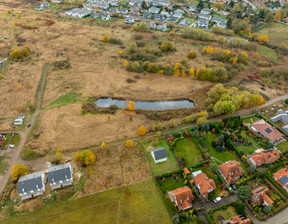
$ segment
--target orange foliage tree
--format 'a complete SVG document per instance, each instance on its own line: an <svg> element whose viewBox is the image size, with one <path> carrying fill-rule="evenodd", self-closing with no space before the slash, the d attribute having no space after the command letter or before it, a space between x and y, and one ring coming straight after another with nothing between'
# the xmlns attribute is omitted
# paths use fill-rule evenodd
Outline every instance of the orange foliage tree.
<svg viewBox="0 0 288 224"><path fill-rule="evenodd" d="M138 135L143 136L145 135L147 131L145 127L144 126L140 126L137 130Z"/></svg>
<svg viewBox="0 0 288 224"><path fill-rule="evenodd" d="M125 144L125 147L129 149L129 148L133 147L133 141L131 140L127 140Z"/></svg>
<svg viewBox="0 0 288 224"><path fill-rule="evenodd" d="M135 103L133 101L129 101L129 105L128 108L130 111L134 111L135 109Z"/></svg>
<svg viewBox="0 0 288 224"><path fill-rule="evenodd" d="M278 8L278 10L276 10L274 20L280 21L279 20L281 19L282 15L281 16L281 12Z"/></svg>
<svg viewBox="0 0 288 224"><path fill-rule="evenodd" d="M108 43L110 39L108 36L109 35L105 35L103 38L103 42L106 43Z"/></svg>
<svg viewBox="0 0 288 224"><path fill-rule="evenodd" d="M94 153L90 150L84 150L80 152L76 152L74 155L74 160L77 162L81 163L82 166L86 166L93 165L95 163L96 157Z"/></svg>
<svg viewBox="0 0 288 224"><path fill-rule="evenodd" d="M18 179L22 176L29 174L29 167L22 164L17 164L13 166L11 173L11 177L14 181L18 181Z"/></svg>

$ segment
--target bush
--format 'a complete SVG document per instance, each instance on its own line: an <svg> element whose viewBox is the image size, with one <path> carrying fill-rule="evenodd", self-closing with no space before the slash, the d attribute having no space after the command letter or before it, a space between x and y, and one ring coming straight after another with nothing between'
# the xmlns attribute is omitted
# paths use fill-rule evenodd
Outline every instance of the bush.
<svg viewBox="0 0 288 224"><path fill-rule="evenodd" d="M125 82L130 83L135 83L137 81L131 78L129 78L125 80L127 81Z"/></svg>
<svg viewBox="0 0 288 224"><path fill-rule="evenodd" d="M196 58L196 53L194 51L190 51L187 56L189 59L193 59Z"/></svg>
<svg viewBox="0 0 288 224"><path fill-rule="evenodd" d="M137 50L137 44L135 42L131 42L129 46L129 50L128 50L130 54L132 54L136 52Z"/></svg>
<svg viewBox="0 0 288 224"><path fill-rule="evenodd" d="M175 50L175 45L170 41L163 41L161 44L160 49L162 52L166 52Z"/></svg>
<svg viewBox="0 0 288 224"><path fill-rule="evenodd" d="M29 56L31 52L30 48L26 46L25 47L21 47L21 48L17 46L13 46L9 55L9 58L12 60L17 60L15 61L23 59Z"/></svg>
<svg viewBox="0 0 288 224"><path fill-rule="evenodd" d="M113 38L112 37L109 41L109 43L117 45L123 45L123 41L119 39Z"/></svg>
<svg viewBox="0 0 288 224"><path fill-rule="evenodd" d="M109 106L109 109L113 110L117 110L118 108L118 106L114 104L113 104Z"/></svg>
<svg viewBox="0 0 288 224"><path fill-rule="evenodd" d="M135 40L142 40L143 38L143 36L141 35L136 35L135 38Z"/></svg>
<svg viewBox="0 0 288 224"><path fill-rule="evenodd" d="M235 208L238 215L242 215L245 211L245 205L246 204L237 202L236 204L235 202L235 207L237 208Z"/></svg>
<svg viewBox="0 0 288 224"><path fill-rule="evenodd" d="M288 104L288 99L285 99L284 103L285 101L285 104Z"/></svg>

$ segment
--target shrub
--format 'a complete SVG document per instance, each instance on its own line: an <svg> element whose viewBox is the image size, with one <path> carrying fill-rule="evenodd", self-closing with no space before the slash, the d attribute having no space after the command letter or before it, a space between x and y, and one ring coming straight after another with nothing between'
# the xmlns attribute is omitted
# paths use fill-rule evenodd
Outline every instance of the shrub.
<svg viewBox="0 0 288 224"><path fill-rule="evenodd" d="M161 44L160 49L162 52L166 52L175 50L175 45L170 41L163 41Z"/></svg>
<svg viewBox="0 0 288 224"><path fill-rule="evenodd" d="M146 22L142 21L138 24L134 24L133 27L135 31L142 32L150 32L149 27L148 27Z"/></svg>
<svg viewBox="0 0 288 224"><path fill-rule="evenodd" d="M138 135L140 136L144 136L145 135L147 131L145 127L144 126L140 126L137 130Z"/></svg>
<svg viewBox="0 0 288 224"><path fill-rule="evenodd" d="M109 39L108 35L105 35L103 38L103 42L106 43L110 42L109 41Z"/></svg>
<svg viewBox="0 0 288 224"><path fill-rule="evenodd" d="M18 181L19 178L24 175L29 174L29 167L22 164L17 164L15 165L14 165L11 172L11 176L14 181Z"/></svg>
<svg viewBox="0 0 288 224"><path fill-rule="evenodd" d="M125 144L125 147L129 149L129 148L133 147L133 141L129 140L127 140Z"/></svg>
<svg viewBox="0 0 288 224"><path fill-rule="evenodd" d="M125 82L130 83L135 83L137 81L131 78L129 78L125 80L127 81Z"/></svg>
<svg viewBox="0 0 288 224"><path fill-rule="evenodd" d="M74 155L74 158L75 162L79 162L81 165L85 167L85 166L92 165L95 163L96 157L94 153L90 150L84 150L80 152L76 152Z"/></svg>
<svg viewBox="0 0 288 224"><path fill-rule="evenodd" d="M12 60L20 60L25 58L29 56L31 52L30 48L26 46L21 48L17 46L13 46L9 55L9 58Z"/></svg>
<svg viewBox="0 0 288 224"><path fill-rule="evenodd" d="M194 51L190 51L187 56L189 59L193 59L196 58L196 53Z"/></svg>
<svg viewBox="0 0 288 224"><path fill-rule="evenodd" d="M136 35L135 38L135 40L142 40L143 38L143 36L141 35Z"/></svg>
<svg viewBox="0 0 288 224"><path fill-rule="evenodd" d="M285 104L288 104L288 99L285 99Z"/></svg>
<svg viewBox="0 0 288 224"><path fill-rule="evenodd" d="M135 53L137 50L137 44L135 42L131 42L129 46L129 48L128 52L131 54Z"/></svg>
<svg viewBox="0 0 288 224"><path fill-rule="evenodd" d="M109 106L109 109L113 110L117 110L118 108L118 106L114 104L113 104Z"/></svg>
<svg viewBox="0 0 288 224"><path fill-rule="evenodd" d="M242 203L237 202L236 204L235 202L236 210L236 211L238 215L242 215L245 211L245 205L246 204Z"/></svg>
<svg viewBox="0 0 288 224"><path fill-rule="evenodd" d="M123 41L119 39L113 38L112 37L109 41L109 43L117 45L123 45Z"/></svg>

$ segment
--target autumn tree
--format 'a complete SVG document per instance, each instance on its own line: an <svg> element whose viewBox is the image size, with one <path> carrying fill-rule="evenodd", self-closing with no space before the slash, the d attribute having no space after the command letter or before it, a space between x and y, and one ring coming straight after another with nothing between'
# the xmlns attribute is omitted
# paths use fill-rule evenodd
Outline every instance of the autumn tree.
<svg viewBox="0 0 288 224"><path fill-rule="evenodd" d="M145 127L144 126L140 126L137 130L138 135L140 136L144 136L145 135L147 131Z"/></svg>
<svg viewBox="0 0 288 224"><path fill-rule="evenodd" d="M108 36L109 35L105 35L103 38L103 42L106 43L108 43L110 39Z"/></svg>
<svg viewBox="0 0 288 224"><path fill-rule="evenodd" d="M193 78L195 73L194 68L192 66L189 71L190 76Z"/></svg>
<svg viewBox="0 0 288 224"><path fill-rule="evenodd" d="M81 151L80 153L79 151L75 153L74 156L74 161L76 162L80 162L81 155Z"/></svg>
<svg viewBox="0 0 288 224"><path fill-rule="evenodd" d="M280 21L279 20L281 19L282 15L281 16L281 12L278 8L278 11L277 9L275 13L274 20Z"/></svg>
<svg viewBox="0 0 288 224"><path fill-rule="evenodd" d="M11 177L14 181L18 181L18 179L22 176L29 174L29 167L22 164L17 164L13 166L11 173Z"/></svg>
<svg viewBox="0 0 288 224"><path fill-rule="evenodd" d="M175 44L174 46L173 42L169 41L163 41L160 46L160 50L163 52L173 51L175 48Z"/></svg>
<svg viewBox="0 0 288 224"><path fill-rule="evenodd" d="M61 148L58 148L54 156L53 163L60 164L63 159L64 158L63 153Z"/></svg>
<svg viewBox="0 0 288 224"><path fill-rule="evenodd" d="M81 163L81 165L85 167L86 166L93 165L95 163L96 157L94 153L90 150L84 150L80 152L76 152L74 155L74 160L77 162Z"/></svg>
<svg viewBox="0 0 288 224"><path fill-rule="evenodd" d="M207 121L208 116L208 112L207 111L203 111L203 109L201 112L197 113L198 118L197 119L196 124L199 125L205 124Z"/></svg>
<svg viewBox="0 0 288 224"><path fill-rule="evenodd" d="M223 4L221 2L217 2L214 4L214 8L215 6L218 10L222 10L223 8Z"/></svg>
<svg viewBox="0 0 288 224"><path fill-rule="evenodd" d="M258 42L261 44L264 44L266 41L267 43L268 37L267 35L262 35L258 38Z"/></svg>
<svg viewBox="0 0 288 224"><path fill-rule="evenodd" d="M196 53L194 51L190 51L187 56L189 59L193 59L196 58Z"/></svg>
<svg viewBox="0 0 288 224"><path fill-rule="evenodd" d="M133 101L129 101L129 105L128 108L130 111L134 111L135 109L135 103Z"/></svg>
<svg viewBox="0 0 288 224"><path fill-rule="evenodd" d="M137 44L135 42L131 42L129 46L128 52L131 54L135 53L137 50Z"/></svg>
<svg viewBox="0 0 288 224"><path fill-rule="evenodd" d="M102 142L101 147L103 150L106 146L106 143L104 142Z"/></svg>
<svg viewBox="0 0 288 224"><path fill-rule="evenodd" d="M133 147L133 141L131 140L127 140L125 144L125 147L129 149L129 148Z"/></svg>

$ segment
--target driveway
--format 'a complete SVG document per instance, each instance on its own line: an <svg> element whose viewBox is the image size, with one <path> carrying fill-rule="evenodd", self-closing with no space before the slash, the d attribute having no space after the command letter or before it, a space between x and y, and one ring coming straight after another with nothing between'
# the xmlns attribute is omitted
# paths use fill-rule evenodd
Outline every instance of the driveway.
<svg viewBox="0 0 288 224"><path fill-rule="evenodd" d="M251 6L254 11L258 10L257 9L255 5L247 0L242 0Z"/></svg>

